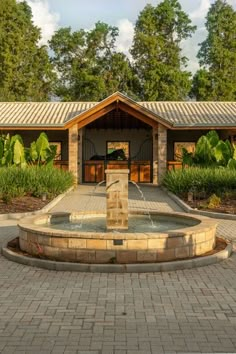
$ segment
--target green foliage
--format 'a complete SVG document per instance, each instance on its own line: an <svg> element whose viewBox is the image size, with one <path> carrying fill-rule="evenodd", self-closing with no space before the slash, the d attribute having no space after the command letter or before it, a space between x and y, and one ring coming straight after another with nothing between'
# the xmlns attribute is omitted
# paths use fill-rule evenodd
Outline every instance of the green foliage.
<svg viewBox="0 0 236 354"><path fill-rule="evenodd" d="M136 23L133 45L131 51L134 61L135 67L140 84L140 98L143 100L152 100L156 101L167 100L181 100L185 99L189 91L191 83L190 78L191 74L181 68L186 67L187 58L182 56L180 43L185 39L191 36L195 29L186 13L182 11L180 4L177 0L164 0L155 7L149 4L141 12Z"/></svg>
<svg viewBox="0 0 236 354"><path fill-rule="evenodd" d="M235 149L228 140L224 141L219 139L217 132L213 130L214 131L210 131L205 135L201 136L198 140L196 144L196 148L194 154L188 153L186 149L182 149L182 161L184 165L193 166L191 165L208 167L211 166L215 167L218 166L227 166L234 169L235 164L231 160L236 161L235 156L236 158L236 151Z"/></svg>
<svg viewBox="0 0 236 354"><path fill-rule="evenodd" d="M208 204L207 206L209 209L213 209L219 207L221 203L221 198L215 194L212 194L208 199Z"/></svg>
<svg viewBox="0 0 236 354"><path fill-rule="evenodd" d="M65 192L67 189L73 185L74 179L73 175L69 172L46 166L31 166L24 169L20 169L14 166L10 167L4 167L0 169L0 198L6 202L10 202L13 198L28 194L39 197L41 197L44 192L50 197L54 197L61 193Z"/></svg>
<svg viewBox="0 0 236 354"><path fill-rule="evenodd" d="M25 1L18 2L15 0L1 0L0 11L0 97L0 101L40 101L47 100L51 91L51 83L53 78L52 69L46 47L38 44L40 37L40 31L37 27L33 25L31 9Z"/></svg>
<svg viewBox="0 0 236 354"><path fill-rule="evenodd" d="M0 167L5 166L10 166L14 165L20 167L26 167L27 164L48 165L52 165L54 159L56 155L56 146L49 144L48 137L43 131L38 138L36 142L32 142L30 148L25 148L23 141L20 135L15 135L11 137L9 134L5 135L0 135Z"/></svg>
<svg viewBox="0 0 236 354"><path fill-rule="evenodd" d="M194 167L192 168L187 168L182 170L170 171L165 175L163 183L166 188L175 194L181 197L186 196L189 191L193 191L196 193L202 193L202 191L205 191L206 195L210 195L214 193L220 194L227 191L231 191L236 189L236 170L222 167L223 168L204 168Z"/></svg>
<svg viewBox="0 0 236 354"><path fill-rule="evenodd" d="M117 91L123 92L132 96L134 96L135 79L131 65L127 57L122 53L115 52L115 44L118 34L118 28L101 22L97 22L92 30L88 31L81 30L72 32L70 28L61 28L55 33L50 42L50 47L54 54L52 60L54 66L58 75L57 81L55 87L55 92L62 100L67 101L75 100L80 101L98 101Z"/></svg>
<svg viewBox="0 0 236 354"><path fill-rule="evenodd" d="M10 136L9 134L5 135L4 134L0 136L0 167L3 166L8 166L15 165L21 167L25 167L26 163L25 158L25 153L22 139L18 134L11 137Z"/></svg>
<svg viewBox="0 0 236 354"><path fill-rule="evenodd" d="M233 7L223 0L216 0L211 6L206 18L206 26L208 33L206 40L202 42L198 55L201 67L194 76L193 83L192 94L198 100L209 101L207 100L218 101L235 101L236 97L236 77L235 73L236 61L236 43L235 39L236 33L236 12Z"/></svg>

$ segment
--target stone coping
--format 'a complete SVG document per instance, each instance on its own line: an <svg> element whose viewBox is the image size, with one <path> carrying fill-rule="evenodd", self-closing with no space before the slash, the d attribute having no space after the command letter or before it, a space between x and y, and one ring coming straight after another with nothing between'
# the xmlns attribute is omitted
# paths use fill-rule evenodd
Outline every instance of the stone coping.
<svg viewBox="0 0 236 354"><path fill-rule="evenodd" d="M144 264L140 263L136 264L88 264L78 263L62 262L40 259L27 257L16 253L7 248L7 244L2 245L2 253L7 259L24 265L42 268L44 269L58 271L69 271L103 273L138 273L155 272L172 271L195 268L214 264L222 261L230 257L232 250L232 245L228 244L225 249L212 255L190 259L156 263L148 263Z"/></svg>
<svg viewBox="0 0 236 354"><path fill-rule="evenodd" d="M179 219L187 221L185 222L197 221L199 224L192 225L179 229L166 232L153 232L131 233L126 233L123 229L121 233L108 232L84 232L81 230L71 231L65 230L51 229L42 224L50 222L51 217L55 217L60 222L71 220L79 220L89 217L106 217L106 214L99 211L85 211L87 212L62 213L64 212L54 213L48 213L36 216L33 216L22 219L18 224L21 230L28 232L34 232L34 234L46 235L48 236L69 238L78 237L89 239L94 239L105 238L108 240L120 239L122 234L122 240L130 240L139 238L146 239L154 238L181 237L188 235L192 235L193 233L208 232L217 226L217 222L201 215L196 217L183 213L178 213L174 212L170 213L166 212L160 212L150 211L150 215L157 215L161 217L167 218L171 215L171 219ZM142 210L133 210L128 214L135 215L142 215L147 213L147 210Z"/></svg>
<svg viewBox="0 0 236 354"><path fill-rule="evenodd" d="M207 211L196 209L194 209L187 204L181 199L173 193L167 190L166 188L162 187L163 190L167 193L170 198L174 201L187 213L198 215L200 215L212 218L219 219L232 220L236 220L236 215L234 214L219 213L215 212Z"/></svg>
<svg viewBox="0 0 236 354"><path fill-rule="evenodd" d="M29 216L43 214L41 213L46 213L56 205L60 201L70 192L75 188L73 186L66 191L66 192L61 194L56 197L44 207L42 209L29 212L17 213L0 214L0 221L5 220L18 220Z"/></svg>

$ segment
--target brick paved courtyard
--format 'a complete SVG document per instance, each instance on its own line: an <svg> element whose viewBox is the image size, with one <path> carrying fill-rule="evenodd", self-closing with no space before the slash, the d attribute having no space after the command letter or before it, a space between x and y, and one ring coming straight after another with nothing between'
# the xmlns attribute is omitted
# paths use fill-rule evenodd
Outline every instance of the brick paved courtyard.
<svg viewBox="0 0 236 354"><path fill-rule="evenodd" d="M218 264L196 269L163 273L125 274L100 274L50 271L21 265L10 261L0 255L0 353L67 353L90 354L183 353L236 353L236 256L234 253L230 259ZM66 197L53 210L71 210L89 208L88 199L92 199L93 208L104 208L103 190L95 196L89 198L91 187L85 187ZM146 201L141 201L132 189L130 196L130 207L138 208L148 204L148 207L166 210L178 210L177 206L158 190L145 188L150 191ZM11 220L0 221L0 243L17 236L16 222ZM221 221L217 232L220 233L223 225L232 239L236 230L234 221Z"/></svg>

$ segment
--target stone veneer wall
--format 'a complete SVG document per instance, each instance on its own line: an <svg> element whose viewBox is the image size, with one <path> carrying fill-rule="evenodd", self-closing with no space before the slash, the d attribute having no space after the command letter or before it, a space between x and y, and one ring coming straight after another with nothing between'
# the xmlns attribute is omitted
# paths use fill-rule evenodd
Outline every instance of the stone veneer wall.
<svg viewBox="0 0 236 354"><path fill-rule="evenodd" d="M129 169L105 169L106 179L106 200L107 210L106 221L107 229L128 229L128 181Z"/></svg>
<svg viewBox="0 0 236 354"><path fill-rule="evenodd" d="M75 178L75 184L79 183L78 182L78 129L76 124L75 124L68 130L69 152L69 172L70 170L73 174Z"/></svg>
<svg viewBox="0 0 236 354"><path fill-rule="evenodd" d="M153 129L153 184L158 184L158 129L154 128Z"/></svg>
<svg viewBox="0 0 236 354"><path fill-rule="evenodd" d="M159 124L158 129L158 184L161 184L162 182L163 177L167 170L167 130L163 125Z"/></svg>
<svg viewBox="0 0 236 354"><path fill-rule="evenodd" d="M56 213L52 215L47 214L32 218L28 218L19 224L20 230L20 248L30 254L36 256L47 257L52 260L88 263L125 263L158 262L185 259L201 255L212 250L215 246L215 237L216 223L210 219L205 219L198 225L184 229L167 233L141 233L135 234L122 232L118 233L71 232L46 228L38 224L50 222L50 217L61 222L66 221L70 218L70 214ZM184 214L179 214L183 218L189 218ZM77 218L81 220L81 213ZM97 216L101 216L98 211ZM198 216L197 219L203 219ZM35 225L33 219L37 222Z"/></svg>

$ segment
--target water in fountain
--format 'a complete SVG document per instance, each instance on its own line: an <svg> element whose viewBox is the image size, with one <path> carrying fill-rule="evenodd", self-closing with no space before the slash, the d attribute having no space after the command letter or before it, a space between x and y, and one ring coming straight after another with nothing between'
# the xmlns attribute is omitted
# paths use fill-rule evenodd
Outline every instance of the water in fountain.
<svg viewBox="0 0 236 354"><path fill-rule="evenodd" d="M129 180L129 183L132 183L137 189L140 194L141 197L144 202L146 202L146 199L141 189L136 182L135 182L131 180ZM145 214L148 215L149 220L153 229L155 229L157 227L156 223L153 222L153 219L151 215L149 210L147 210L149 209L145 210Z"/></svg>

